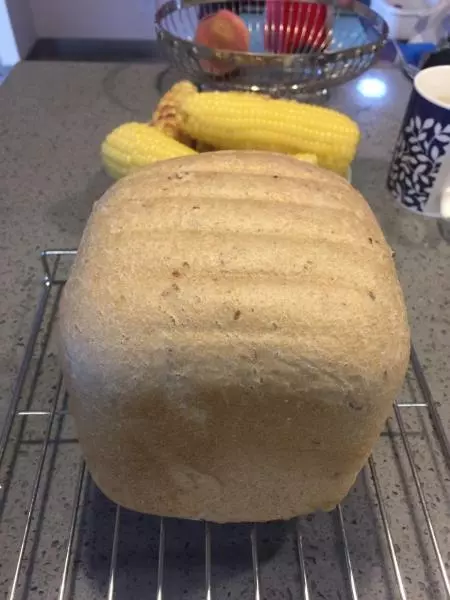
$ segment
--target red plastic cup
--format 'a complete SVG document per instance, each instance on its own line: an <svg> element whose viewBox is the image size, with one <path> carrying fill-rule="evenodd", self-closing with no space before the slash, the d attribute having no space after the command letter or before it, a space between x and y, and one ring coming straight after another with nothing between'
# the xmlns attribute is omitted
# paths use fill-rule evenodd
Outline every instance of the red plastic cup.
<svg viewBox="0 0 450 600"><path fill-rule="evenodd" d="M328 9L327 5L310 2L303 2L299 0L266 0L266 17L264 37L265 50L270 52L287 54L313 50L318 51L325 46L327 38L327 25Z"/></svg>

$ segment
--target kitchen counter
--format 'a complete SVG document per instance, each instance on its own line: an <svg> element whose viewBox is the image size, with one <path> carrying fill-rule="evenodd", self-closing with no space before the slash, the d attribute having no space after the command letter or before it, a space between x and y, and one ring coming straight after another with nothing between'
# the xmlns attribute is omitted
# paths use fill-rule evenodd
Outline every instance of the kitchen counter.
<svg viewBox="0 0 450 600"><path fill-rule="evenodd" d="M45 248L76 248L93 203L111 183L100 167L99 146L106 133L125 120L148 120L160 94L174 78L161 64L19 63L0 88L0 326L0 424L4 418L39 293L42 271L37 254ZM332 91L330 104L348 113L359 122L364 136L353 169L353 183L366 196L395 252L399 275L407 300L413 337L446 428L450 432L450 244L434 221L417 217L395 206L384 187L388 165L411 85L400 72L386 63L370 72L388 85L385 97L367 99L358 92L355 81ZM33 567L20 575L18 591L29 590L26 598L57 598L79 456L68 416L56 433L44 469L47 483L40 488L35 508L44 507L42 520L34 520L24 562L31 551ZM384 435L375 454L408 596L417 600L443 597L429 535L423 535L423 522L403 450ZM368 474L361 476L344 507L350 549L360 598L399 598L386 553L386 546ZM115 508L90 484L84 492L73 579L73 598L105 598ZM15 461L15 472L0 530L0 596L9 589L14 561L20 543L39 453L42 426L29 419L24 432L16 428L12 434L22 439ZM406 425L445 562L450 560L450 480L427 423L426 415L415 409L406 409ZM117 598L142 598L154 593L158 521L126 512L122 517L118 564ZM339 533L333 515L317 515L301 521L313 598L350 598L342 567ZM283 527L268 526L260 536L261 569L263 597L278 599L300 597L298 574L291 539ZM199 597L203 578L203 558L197 526L172 521L169 528L173 545L168 561L167 597ZM213 578L217 597L252 597L250 542L233 529L233 546L224 539L220 548L213 548ZM43 402L49 402L47 377L55 377L54 350L37 387ZM213 542L224 537L222 529L213 534ZM402 395L411 402L411 391Z"/></svg>

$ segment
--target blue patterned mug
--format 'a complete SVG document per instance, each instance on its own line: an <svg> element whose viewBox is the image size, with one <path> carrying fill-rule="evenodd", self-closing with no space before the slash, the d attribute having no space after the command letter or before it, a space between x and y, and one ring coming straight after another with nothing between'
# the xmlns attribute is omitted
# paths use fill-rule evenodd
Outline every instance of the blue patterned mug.
<svg viewBox="0 0 450 600"><path fill-rule="evenodd" d="M441 218L450 218L450 65L431 67L421 71L414 78L414 87L397 141L389 171L387 185L394 198L408 209L422 215Z"/></svg>

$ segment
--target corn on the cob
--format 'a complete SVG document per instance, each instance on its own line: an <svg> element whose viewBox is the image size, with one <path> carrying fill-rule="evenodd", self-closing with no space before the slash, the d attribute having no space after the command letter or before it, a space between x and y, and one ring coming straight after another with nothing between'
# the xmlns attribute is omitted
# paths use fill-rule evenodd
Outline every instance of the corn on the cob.
<svg viewBox="0 0 450 600"><path fill-rule="evenodd" d="M183 80L173 85L169 90L160 100L152 116L151 123L153 125L162 131L167 135L189 146L194 147L193 139L182 129L182 121L180 113L180 104L190 95L198 93L198 91L194 84L186 80Z"/></svg>
<svg viewBox="0 0 450 600"><path fill-rule="evenodd" d="M305 153L317 154L319 165L345 175L355 154L360 135L358 125L347 116L330 109L307 104L301 104L291 100L275 99L244 92L204 92L187 97L181 107L184 128L191 137L207 143L219 149L254 149L276 151L290 154Z"/></svg>
<svg viewBox="0 0 450 600"><path fill-rule="evenodd" d="M298 153L294 155L294 157L305 162L307 162L311 164L318 165L318 160L317 155L310 153Z"/></svg>
<svg viewBox="0 0 450 600"><path fill-rule="evenodd" d="M196 153L194 150L169 137L159 130L144 123L130 122L122 125L115 129L107 136L102 144L101 151L102 161L106 170L113 178L117 179L137 169L157 161Z"/></svg>

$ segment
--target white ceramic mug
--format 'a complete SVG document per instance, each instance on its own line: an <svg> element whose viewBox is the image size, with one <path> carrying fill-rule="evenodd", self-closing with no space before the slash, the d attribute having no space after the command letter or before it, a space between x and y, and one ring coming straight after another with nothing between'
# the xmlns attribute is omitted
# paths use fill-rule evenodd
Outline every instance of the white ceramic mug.
<svg viewBox="0 0 450 600"><path fill-rule="evenodd" d="M428 68L419 72L414 79L414 86L398 137L389 171L387 185L393 196L404 207L418 214L439 218L450 218L450 64Z"/></svg>

